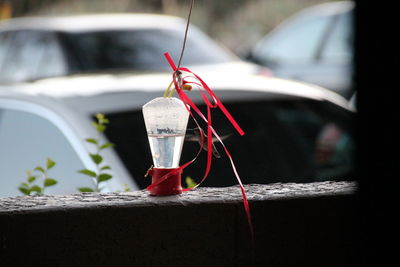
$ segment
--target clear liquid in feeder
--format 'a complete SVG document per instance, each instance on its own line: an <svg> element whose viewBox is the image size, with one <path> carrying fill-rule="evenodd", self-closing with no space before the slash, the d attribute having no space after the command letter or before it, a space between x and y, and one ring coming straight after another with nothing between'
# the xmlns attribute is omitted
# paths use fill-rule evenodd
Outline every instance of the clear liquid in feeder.
<svg viewBox="0 0 400 267"><path fill-rule="evenodd" d="M186 130L189 114L189 113L181 100L173 97L168 98L162 97L158 97L145 104L143 107L143 112L146 128L151 150L153 160L154 168L161 168L165 169L174 168L178 168Z"/></svg>

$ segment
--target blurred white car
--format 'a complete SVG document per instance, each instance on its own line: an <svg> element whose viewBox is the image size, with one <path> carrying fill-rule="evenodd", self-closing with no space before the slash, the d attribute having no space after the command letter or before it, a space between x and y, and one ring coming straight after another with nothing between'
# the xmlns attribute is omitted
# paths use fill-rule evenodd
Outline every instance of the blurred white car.
<svg viewBox="0 0 400 267"><path fill-rule="evenodd" d="M121 73L165 71L170 71L170 67L163 56L164 52L169 52L173 59L177 62L181 49L186 23L183 19L171 16L144 14L105 14L103 15L86 15L63 17L30 17L10 19L0 23L0 84L30 81L46 77L63 76L80 73ZM246 63L212 40L192 24L189 32L182 66L194 68L200 73L204 71L215 72L248 73L270 75L269 69L250 63Z"/></svg>
<svg viewBox="0 0 400 267"><path fill-rule="evenodd" d="M306 8L295 14L280 24L257 43L247 57L251 61L267 67L278 77L299 80L315 84L334 91L349 99L354 89L352 84L353 68L353 17L354 3L350 1L334 1Z"/></svg>
<svg viewBox="0 0 400 267"><path fill-rule="evenodd" d="M123 190L125 184L134 190L143 189L151 182L143 176L152 162L141 110L142 105L153 98L161 96L171 80L171 74L151 74L130 76L102 74L92 74L67 77L43 79L35 82L16 85L0 86L0 197L18 195L17 186L26 179L25 171L44 163L48 156L58 163L48 174L60 182L55 186L49 187L47 193L52 194L75 193L77 187L91 186L92 180L76 171L85 168L95 168L88 154L95 148L83 140L96 136L96 130L90 125L95 113L102 112L111 120L103 138L116 144L115 148L103 150L106 164L111 165L114 178L106 182L106 191ZM216 111L213 118L216 130L222 135L231 135L224 141L232 155L244 183L303 182L351 179L354 169L353 155L354 145L353 123L354 113L346 99L328 90L316 86L281 79L250 75L242 76L223 76L214 74L203 77L213 89L247 134L242 137L238 135L223 115ZM216 145L223 157L214 160L212 170L204 186L228 186L236 183L230 168L230 163L217 143ZM202 177L205 164L204 155L184 171L184 177L190 176L196 181ZM180 163L190 161L198 149L198 142L185 142ZM202 99L194 88L189 94L198 104ZM189 122L189 130L195 126Z"/></svg>

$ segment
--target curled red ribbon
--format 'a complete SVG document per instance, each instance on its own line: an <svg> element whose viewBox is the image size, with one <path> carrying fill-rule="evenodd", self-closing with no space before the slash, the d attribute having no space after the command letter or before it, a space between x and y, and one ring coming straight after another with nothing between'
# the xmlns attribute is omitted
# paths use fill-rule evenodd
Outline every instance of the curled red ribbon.
<svg viewBox="0 0 400 267"><path fill-rule="evenodd" d="M241 136L243 136L244 132L233 117L214 93L204 81L197 75L188 69L186 68L179 68L179 70L177 70L177 68L172 59L170 55L167 52L163 54L166 58L171 67L174 71L174 80L175 88L180 96L179 90L183 91L179 87L176 82L176 72L179 71L184 71L193 74L197 80L201 83L201 87L205 89L210 96L214 101L215 103L221 110L231 123ZM215 107L210 104L207 99L206 105L209 106L212 106L213 109ZM196 113L200 115L198 111L196 109ZM188 105L189 103L192 108L192 106L189 102ZM185 101L182 99L181 97L182 101Z"/></svg>
<svg viewBox="0 0 400 267"><path fill-rule="evenodd" d="M212 136L215 136L222 146L231 163L232 168L241 190L244 207L247 216L248 222L252 237L254 240L254 233L250 210L249 204L247 198L243 184L237 171L232 157L227 148L215 130L212 126L212 121L211 110L218 107L224 114L239 134L243 137L244 132L236 121L207 84L197 75L188 69L186 68L181 68L177 69L169 53L164 53L166 58L171 67L174 71L173 76L173 80L175 88L180 98L184 103L189 105L207 124L207 165L205 174L200 183L196 187L200 185L206 178L211 168L212 156ZM182 71L190 73L200 82L201 86L199 86L201 95L207 107L207 119L198 108L184 92L177 82L178 71ZM213 100L214 104L210 102L205 92ZM192 118L195 118L189 108L187 108ZM183 83L193 83L199 85L199 83L183 81ZM205 93L201 90L204 89Z"/></svg>
<svg viewBox="0 0 400 267"><path fill-rule="evenodd" d="M243 136L244 132L233 117L214 93L206 83L197 75L185 67L178 70L169 53L164 53L165 57L173 70L173 81L175 89L188 111L190 115L194 120L200 130L201 146L195 158L160 178L158 182L147 187L149 191L155 186L161 183L167 179L172 175L182 170L195 161L203 148L204 140L204 134L194 116L192 110L207 124L207 163L205 172L203 177L199 183L195 187L191 188L183 189L183 191L189 191L201 185L207 177L210 171L212 163L212 136L215 136L222 146L231 163L232 168L240 187L244 206L253 242L254 240L254 233L250 210L245 190L231 155L220 137L212 126L212 115L211 110L218 107L224 114L239 134ZM198 85L200 89L200 93L207 108L207 118L184 92L181 87L185 83ZM182 79L182 84L178 84L178 80L181 79L179 71L183 71L192 74L199 83L187 81L186 79ZM209 98L211 98L214 104L210 102Z"/></svg>

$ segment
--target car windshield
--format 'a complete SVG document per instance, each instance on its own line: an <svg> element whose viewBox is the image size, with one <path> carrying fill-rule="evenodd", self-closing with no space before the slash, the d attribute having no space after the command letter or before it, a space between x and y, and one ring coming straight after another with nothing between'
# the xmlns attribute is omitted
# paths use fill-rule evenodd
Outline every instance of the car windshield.
<svg viewBox="0 0 400 267"><path fill-rule="evenodd" d="M156 29L149 29L141 30L117 30L74 33L70 33L66 34L67 40L78 63L77 68L81 71L133 70L146 71L152 71L167 70L169 66L163 55L165 52L169 52L173 59L177 62L179 58L183 38L182 32L178 30ZM206 36L199 31L191 31L188 38L182 63L182 65L194 65L203 64L222 63L234 60L233 56L216 44Z"/></svg>

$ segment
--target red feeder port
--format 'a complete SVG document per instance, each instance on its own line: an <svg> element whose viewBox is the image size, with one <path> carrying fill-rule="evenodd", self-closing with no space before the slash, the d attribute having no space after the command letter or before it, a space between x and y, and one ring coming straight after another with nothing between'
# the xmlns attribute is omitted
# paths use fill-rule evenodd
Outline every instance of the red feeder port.
<svg viewBox="0 0 400 267"><path fill-rule="evenodd" d="M162 168L153 168L148 172L152 177L152 185L149 190L151 195L156 196L161 196L181 194L182 193L181 178L182 170L178 168L168 168L170 169ZM168 174L171 174L167 178L163 177Z"/></svg>

